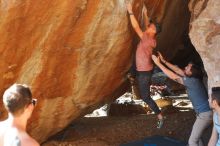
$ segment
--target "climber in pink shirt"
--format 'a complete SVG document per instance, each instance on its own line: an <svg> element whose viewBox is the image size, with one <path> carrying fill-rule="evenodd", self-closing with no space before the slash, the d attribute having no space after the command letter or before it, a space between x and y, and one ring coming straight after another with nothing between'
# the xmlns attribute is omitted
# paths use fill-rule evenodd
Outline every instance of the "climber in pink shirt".
<svg viewBox="0 0 220 146"><path fill-rule="evenodd" d="M146 30L142 31L133 13L132 6L130 2L127 2L127 9L131 22L132 26L139 37L140 41L137 47L136 54L136 65L138 84L141 98L145 101L154 112L157 116L158 117L158 121L157 128L161 128L163 124L163 117L159 108L155 102L150 96L150 90L151 78L153 71L153 62L151 57L153 50L156 46L156 34L160 32L160 28L158 24L150 23L147 15L147 11L145 8L144 11Z"/></svg>

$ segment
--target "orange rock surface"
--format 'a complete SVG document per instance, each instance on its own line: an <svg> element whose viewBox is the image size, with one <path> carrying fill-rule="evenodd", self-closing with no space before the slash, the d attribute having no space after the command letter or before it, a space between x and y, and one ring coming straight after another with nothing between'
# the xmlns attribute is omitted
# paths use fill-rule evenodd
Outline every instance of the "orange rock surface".
<svg viewBox="0 0 220 146"><path fill-rule="evenodd" d="M31 135L41 142L45 140L50 136L61 130L68 125L71 121L101 105L106 102L115 98L122 94L123 88L125 81L124 77L130 65L131 51L131 41L132 41L130 28L124 1L112 0L114 1L88 0L37 0L32 0L16 1L8 0L0 2L0 60L1 58L0 67L0 91L2 96L5 89L15 82L27 84L31 87L34 97L38 99L38 104L34 112L28 128ZM0 105L1 119L6 115L1 101ZM138 14L139 5L135 3Z"/></svg>

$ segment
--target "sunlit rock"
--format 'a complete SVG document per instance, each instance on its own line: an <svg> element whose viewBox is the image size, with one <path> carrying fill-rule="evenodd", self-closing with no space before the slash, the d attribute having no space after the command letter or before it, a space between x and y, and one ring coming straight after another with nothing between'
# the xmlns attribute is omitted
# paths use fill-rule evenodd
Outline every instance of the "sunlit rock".
<svg viewBox="0 0 220 146"><path fill-rule="evenodd" d="M16 1L9 0L0 2L0 60L1 58L0 67L0 90L2 95L5 89L15 82L26 84L30 86L33 92L33 96L38 99L38 103L28 126L28 130L32 136L41 142L45 140L50 136L61 130L65 127L73 120L91 111L107 102L111 101L120 95L125 92L125 76L131 64L131 49L132 35L124 0L113 0L109 1L91 0L32 0ZM2 101L0 101L0 115L2 120L7 116L2 105ZM135 1L135 14L138 15L141 5Z"/></svg>
<svg viewBox="0 0 220 146"><path fill-rule="evenodd" d="M220 57L220 50L219 52L220 46L220 10L220 1L218 0L208 0L202 1L194 0L194 6L191 7L192 15L193 19L191 19L191 25L192 27L190 31L190 37L194 46L201 56L203 60L205 68L207 72L209 78L208 82L209 86L209 90L210 88L216 86L220 86L220 63L219 65Z"/></svg>

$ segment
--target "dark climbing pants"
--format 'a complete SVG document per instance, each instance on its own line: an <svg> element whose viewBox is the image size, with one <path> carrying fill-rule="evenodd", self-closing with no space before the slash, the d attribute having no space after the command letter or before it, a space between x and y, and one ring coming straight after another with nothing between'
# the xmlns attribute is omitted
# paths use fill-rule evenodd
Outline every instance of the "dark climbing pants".
<svg viewBox="0 0 220 146"><path fill-rule="evenodd" d="M155 102L150 96L150 88L152 73L152 71L138 71L138 77L137 75L138 81L138 83L140 95L144 102L148 104L148 106L156 113L154 114L158 114L162 112L159 109L159 108Z"/></svg>

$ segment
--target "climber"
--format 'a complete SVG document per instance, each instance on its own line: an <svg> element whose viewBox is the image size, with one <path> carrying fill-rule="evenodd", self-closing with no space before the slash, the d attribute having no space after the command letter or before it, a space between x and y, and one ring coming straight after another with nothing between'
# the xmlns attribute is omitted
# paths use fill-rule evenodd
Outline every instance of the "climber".
<svg viewBox="0 0 220 146"><path fill-rule="evenodd" d="M145 23L146 29L145 31L142 31L133 13L132 6L130 2L127 2L127 9L130 19L132 26L139 37L140 41L137 47L136 54L136 63L137 77L140 95L146 104L147 103L157 116L158 117L157 128L161 128L163 124L164 119L162 114L159 108L155 102L150 96L150 85L153 68L153 63L151 57L153 49L156 47L156 35L160 32L160 28L158 24L154 23L150 23L148 17L146 7L144 10Z"/></svg>
<svg viewBox="0 0 220 146"><path fill-rule="evenodd" d="M3 97L3 102L5 107L9 114L8 119L2 122L0 122L0 146L39 146L38 142L32 138L27 134L26 129L27 122L31 115L33 110L36 103L36 99L32 99L32 94L29 88L25 85L18 84L14 84L5 91Z"/></svg>
<svg viewBox="0 0 220 146"><path fill-rule="evenodd" d="M209 102L210 106L214 111L213 120L213 128L211 137L209 141L208 146L220 146L220 141L219 137L220 131L220 123L219 121L220 117L219 119L220 111L220 87L213 87L212 90L211 98L209 98Z"/></svg>
<svg viewBox="0 0 220 146"><path fill-rule="evenodd" d="M203 146L203 144L201 138L202 134L206 128L210 125L211 125L212 119L212 111L209 106L208 98L208 94L204 84L202 80L203 76L203 74L200 67L192 63L190 63L186 66L184 70L183 70L176 66L166 61L160 53L158 52L159 56L152 55L152 58L155 63L168 77L177 82L184 85L185 86L188 93L189 98L197 115L197 117L195 122L188 142L189 146ZM167 67L163 66L166 65Z"/></svg>

